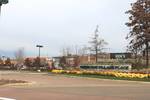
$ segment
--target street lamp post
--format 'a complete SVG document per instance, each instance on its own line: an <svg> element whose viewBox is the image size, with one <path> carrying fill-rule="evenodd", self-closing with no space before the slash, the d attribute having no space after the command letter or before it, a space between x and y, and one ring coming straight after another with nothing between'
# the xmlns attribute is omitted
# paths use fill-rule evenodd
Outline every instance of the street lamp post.
<svg viewBox="0 0 150 100"><path fill-rule="evenodd" d="M0 15L1 13L1 7L3 4L7 4L8 2L8 0L0 0Z"/></svg>
<svg viewBox="0 0 150 100"><path fill-rule="evenodd" d="M39 59L40 57L40 49L44 47L41 45L37 45L35 46L39 48Z"/></svg>
<svg viewBox="0 0 150 100"><path fill-rule="evenodd" d="M35 46L39 48L39 68L40 66L40 49L44 47L41 45L37 45Z"/></svg>

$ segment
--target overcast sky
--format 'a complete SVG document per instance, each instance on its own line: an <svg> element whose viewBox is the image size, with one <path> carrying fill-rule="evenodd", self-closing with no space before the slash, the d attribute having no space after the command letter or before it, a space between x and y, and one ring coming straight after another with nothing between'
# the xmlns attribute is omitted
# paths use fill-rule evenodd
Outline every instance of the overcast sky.
<svg viewBox="0 0 150 100"><path fill-rule="evenodd" d="M34 56L38 54L38 49L36 48L36 44L40 44L45 45L41 52L43 56L44 55L55 56L60 55L60 51L62 47L77 45L80 46L87 45L91 35L94 31L97 25L101 26L100 27L100 31L99 35L109 43L108 48L109 48L108 52L122 52L126 51L127 42L125 38L129 30L125 25L128 20L128 16L124 13L130 8L130 4L136 0L10 0L8 5L3 5L2 10L0 21L0 50L5 51L14 52L17 48L24 47L27 55ZM5 55L4 53L0 55Z"/></svg>

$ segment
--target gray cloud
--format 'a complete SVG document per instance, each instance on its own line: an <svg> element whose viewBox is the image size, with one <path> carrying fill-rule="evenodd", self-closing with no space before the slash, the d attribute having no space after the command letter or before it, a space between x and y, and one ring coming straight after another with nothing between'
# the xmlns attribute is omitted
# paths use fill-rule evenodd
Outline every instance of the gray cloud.
<svg viewBox="0 0 150 100"><path fill-rule="evenodd" d="M112 52L125 51L125 47L127 43L125 40L126 33L128 33L128 28L123 24L128 20L128 16L124 12L130 8L130 3L136 0L11 0L9 4L3 6L1 19L0 20L0 35L1 33L0 42L0 50L15 50L20 47L25 47L27 54L32 55L37 55L35 45L38 44L42 44L46 46L43 49L43 55L48 55L52 56L60 54L60 48L65 45L81 45L88 44L88 42L90 35L94 30L97 24L101 25L100 26L100 34L109 44L108 46Z"/></svg>

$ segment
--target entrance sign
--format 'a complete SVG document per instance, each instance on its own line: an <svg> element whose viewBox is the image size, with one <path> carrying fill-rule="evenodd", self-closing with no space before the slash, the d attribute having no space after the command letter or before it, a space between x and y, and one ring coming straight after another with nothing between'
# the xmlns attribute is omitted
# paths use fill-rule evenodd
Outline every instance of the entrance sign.
<svg viewBox="0 0 150 100"><path fill-rule="evenodd" d="M81 65L80 67L81 69L94 70L131 70L132 68L132 66L130 65Z"/></svg>

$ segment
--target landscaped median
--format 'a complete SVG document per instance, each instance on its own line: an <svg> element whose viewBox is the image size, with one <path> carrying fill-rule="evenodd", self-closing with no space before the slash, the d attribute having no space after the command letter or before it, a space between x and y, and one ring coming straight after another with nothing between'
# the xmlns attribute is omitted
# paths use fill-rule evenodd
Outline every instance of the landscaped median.
<svg viewBox="0 0 150 100"><path fill-rule="evenodd" d="M58 74L62 74L74 76L87 77L99 78L108 79L124 80L128 80L139 81L150 81L150 74L142 73L125 72L113 71L105 71L107 70L99 71L94 71L80 70L81 71L77 70L52 70L51 73Z"/></svg>

